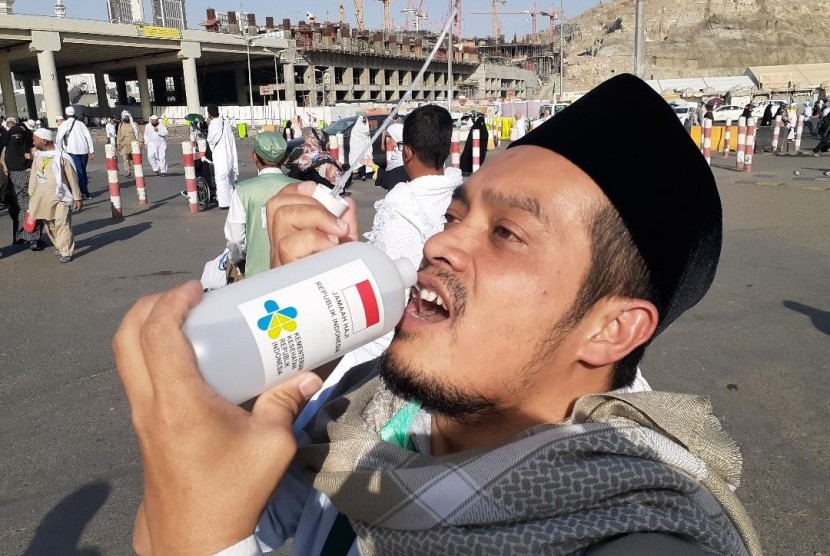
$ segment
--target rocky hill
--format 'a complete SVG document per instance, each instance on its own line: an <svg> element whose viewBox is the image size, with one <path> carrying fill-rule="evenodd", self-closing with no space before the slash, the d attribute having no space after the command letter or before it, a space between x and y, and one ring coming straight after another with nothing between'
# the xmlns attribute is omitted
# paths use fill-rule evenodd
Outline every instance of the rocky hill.
<svg viewBox="0 0 830 556"><path fill-rule="evenodd" d="M748 66L830 62L830 0L800 0L793 2L782 0L645 0L645 79L742 74ZM573 25L572 41L566 44L565 70L566 90L587 89L619 72L634 72L634 0L614 0L599 4L567 22Z"/></svg>

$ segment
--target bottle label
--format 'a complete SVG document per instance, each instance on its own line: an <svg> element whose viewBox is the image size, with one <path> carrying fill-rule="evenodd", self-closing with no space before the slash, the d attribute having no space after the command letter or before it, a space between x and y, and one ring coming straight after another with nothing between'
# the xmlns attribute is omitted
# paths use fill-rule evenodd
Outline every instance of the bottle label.
<svg viewBox="0 0 830 556"><path fill-rule="evenodd" d="M315 276L239 305L240 310L257 343L266 375L266 384L273 384L280 376L320 365L372 340L378 327L382 327L384 322L383 305L377 284L368 267L363 260L355 260Z"/></svg>

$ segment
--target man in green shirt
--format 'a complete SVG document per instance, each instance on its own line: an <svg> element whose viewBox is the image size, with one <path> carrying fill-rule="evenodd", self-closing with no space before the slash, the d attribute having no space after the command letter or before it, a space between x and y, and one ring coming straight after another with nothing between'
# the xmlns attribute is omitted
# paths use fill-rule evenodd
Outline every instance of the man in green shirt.
<svg viewBox="0 0 830 556"><path fill-rule="evenodd" d="M295 181L282 173L280 167L286 158L287 143L283 137L273 132L265 132L257 135L253 143L251 158L258 170L258 176L237 184L233 194L224 229L229 255L229 260L238 266L244 260L245 276L251 276L270 269L270 250L265 209L267 201L286 185Z"/></svg>

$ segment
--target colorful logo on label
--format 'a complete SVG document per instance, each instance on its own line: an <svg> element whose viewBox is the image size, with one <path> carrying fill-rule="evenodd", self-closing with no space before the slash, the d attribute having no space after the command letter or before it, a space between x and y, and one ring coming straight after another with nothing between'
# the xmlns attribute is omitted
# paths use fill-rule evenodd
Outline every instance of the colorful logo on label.
<svg viewBox="0 0 830 556"><path fill-rule="evenodd" d="M268 314L257 321L258 328L267 332L270 339L278 339L282 331L293 332L297 329L297 324L296 319L298 312L295 307L285 307L281 309L275 301L269 300L264 303L264 309Z"/></svg>

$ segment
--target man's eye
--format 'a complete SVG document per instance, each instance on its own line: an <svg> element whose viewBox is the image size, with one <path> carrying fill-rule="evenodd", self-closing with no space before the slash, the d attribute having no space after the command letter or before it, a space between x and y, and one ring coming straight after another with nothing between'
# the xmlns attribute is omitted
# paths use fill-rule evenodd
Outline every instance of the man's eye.
<svg viewBox="0 0 830 556"><path fill-rule="evenodd" d="M493 234L500 239L510 241L519 241L519 238L512 231L507 228L503 226L496 226L493 231Z"/></svg>
<svg viewBox="0 0 830 556"><path fill-rule="evenodd" d="M445 226L447 226L460 222L460 217L452 213L448 212L444 215L446 222Z"/></svg>

